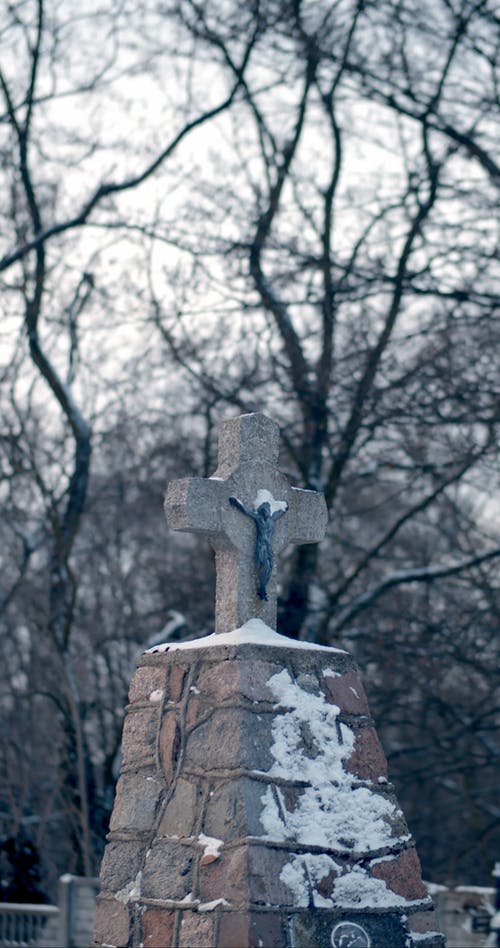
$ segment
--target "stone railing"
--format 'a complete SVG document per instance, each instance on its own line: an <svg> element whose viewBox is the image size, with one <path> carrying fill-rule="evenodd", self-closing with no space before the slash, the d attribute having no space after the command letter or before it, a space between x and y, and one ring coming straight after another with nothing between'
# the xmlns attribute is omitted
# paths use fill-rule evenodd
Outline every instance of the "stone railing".
<svg viewBox="0 0 500 948"><path fill-rule="evenodd" d="M0 948L25 948L25 946L39 946L47 944L47 936L55 935L60 912L54 905L0 903Z"/></svg>
<svg viewBox="0 0 500 948"><path fill-rule="evenodd" d="M0 903L0 948L83 948L91 943L95 904L99 883L95 877L80 877L67 874L60 877L59 884L57 905L35 904Z"/></svg>

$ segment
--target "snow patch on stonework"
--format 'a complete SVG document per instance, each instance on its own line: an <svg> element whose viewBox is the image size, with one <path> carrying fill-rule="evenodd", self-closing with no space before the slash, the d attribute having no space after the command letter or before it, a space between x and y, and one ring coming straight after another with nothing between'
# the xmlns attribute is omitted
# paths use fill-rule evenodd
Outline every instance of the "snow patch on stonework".
<svg viewBox="0 0 500 948"><path fill-rule="evenodd" d="M229 902L223 898L219 898L208 902L198 904L198 912L209 912L214 910L220 905L228 906Z"/></svg>
<svg viewBox="0 0 500 948"><path fill-rule="evenodd" d="M352 870L336 879L332 892L332 905L350 908L390 908L404 905L408 905L408 900L389 889L383 880L372 878L365 869L360 866L354 866Z"/></svg>
<svg viewBox="0 0 500 948"><path fill-rule="evenodd" d="M153 691L152 691L149 696L149 701L153 703L159 702L162 700L164 693L164 689L157 689Z"/></svg>
<svg viewBox="0 0 500 948"><path fill-rule="evenodd" d="M330 898L326 898L316 891L316 886L321 883L323 879L333 873L337 875L341 870L341 866L330 857L325 854L314 855L310 854L295 855L291 862L284 866L280 874L280 880L293 892L293 903L295 907L309 907L309 890L312 890L314 907L332 907L333 903Z"/></svg>
<svg viewBox="0 0 500 948"><path fill-rule="evenodd" d="M134 881L133 880L117 892L114 897L119 901L125 904L139 900L141 896L142 871L139 871Z"/></svg>
<svg viewBox="0 0 500 948"><path fill-rule="evenodd" d="M303 650L313 650L333 653L346 654L345 650L292 639L277 633L258 618L252 618L239 628L230 632L222 633L215 633L196 639L173 643L167 642L148 649L146 653L158 653L171 651L243 644L257 644L263 646L282 647Z"/></svg>
<svg viewBox="0 0 500 948"><path fill-rule="evenodd" d="M286 511L288 508L287 502L276 500L268 490L264 489L259 489L253 503L254 510L257 510L264 503L269 503L271 514L280 510Z"/></svg>
<svg viewBox="0 0 500 948"><path fill-rule="evenodd" d="M392 825L400 814L399 807L368 785L360 785L358 780L346 770L346 764L354 750L355 738L352 729L339 720L340 709L326 700L324 694L305 691L285 669L269 678L267 684L276 700L276 711L272 726L273 743L270 748L274 761L267 776L284 779L290 786L286 793L280 785L268 785L262 797L263 809L260 817L267 840L277 842L292 842L343 853L370 853L393 847L398 840L393 836ZM308 907L311 897L315 907L390 908L408 904L408 900L389 889L383 880L372 878L367 870L358 865L347 871L328 854L293 854L281 871L280 880L292 891L294 907Z"/></svg>
<svg viewBox="0 0 500 948"><path fill-rule="evenodd" d="M288 809L282 790L277 786L268 786L262 798L263 810L260 818L268 840L289 841L345 852L371 852L395 844L390 823L399 812L390 800L366 786L356 786L355 777L346 771L345 764L353 752L355 740L353 730L338 720L339 708L327 702L322 694L312 694L303 690L291 677L286 669L270 678L267 684L277 699L277 707L286 709L284 713L275 715L272 727L273 744L270 749L275 761L267 775L295 782L299 779L309 785L298 790L298 798L294 809Z"/></svg>
<svg viewBox="0 0 500 948"><path fill-rule="evenodd" d="M205 865L218 859L221 854L221 850L224 845L224 841L220 839L202 834L197 837L199 843L203 848L202 865Z"/></svg>

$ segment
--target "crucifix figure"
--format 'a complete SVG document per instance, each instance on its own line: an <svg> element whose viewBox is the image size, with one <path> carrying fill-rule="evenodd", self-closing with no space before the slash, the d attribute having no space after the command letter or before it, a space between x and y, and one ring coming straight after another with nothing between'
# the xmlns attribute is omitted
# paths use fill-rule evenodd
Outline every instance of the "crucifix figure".
<svg viewBox="0 0 500 948"><path fill-rule="evenodd" d="M165 504L167 520L171 529L198 533L207 537L216 553L216 591L215 632L228 632L238 628L251 618L259 618L272 628L276 628L277 600L276 577L276 558L285 545L318 542L323 538L327 522L326 505L322 494L292 487L277 468L279 449L279 427L263 414L254 413L240 416L222 423L219 434L218 465L215 474L208 478L186 478L169 483Z"/></svg>
<svg viewBox="0 0 500 948"><path fill-rule="evenodd" d="M261 600L268 601L267 585L271 577L274 563L274 557L272 545L275 531L275 521L283 517L288 508L286 502L282 502L273 511L271 506L272 500L265 499L259 504L254 504L254 509L247 508L239 499L229 496L229 503L254 520L256 525L255 560L258 576L258 596Z"/></svg>

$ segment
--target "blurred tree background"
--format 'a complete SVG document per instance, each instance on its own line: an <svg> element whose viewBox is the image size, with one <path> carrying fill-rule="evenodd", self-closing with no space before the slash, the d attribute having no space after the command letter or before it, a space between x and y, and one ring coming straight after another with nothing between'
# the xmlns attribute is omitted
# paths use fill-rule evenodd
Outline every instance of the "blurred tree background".
<svg viewBox="0 0 500 948"><path fill-rule="evenodd" d="M353 651L361 668L396 790L419 848L425 878L435 882L487 884L500 847L497 783L499 711L498 650L500 532L498 528L499 328L495 279L499 169L495 152L500 24L493 0L204 0L85 0L13 0L2 9L0 85L1 479L1 517L0 807L4 892L52 894L60 872L97 873L117 775L123 707L136 656L151 643L210 632L214 605L211 552L189 536L169 535L162 521L163 494L170 478L214 472L219 420L254 409L271 415L282 427L282 468L296 485L325 491L331 522L323 545L302 547L284 557L279 612L280 632ZM15 853L30 853L27 884Z"/></svg>

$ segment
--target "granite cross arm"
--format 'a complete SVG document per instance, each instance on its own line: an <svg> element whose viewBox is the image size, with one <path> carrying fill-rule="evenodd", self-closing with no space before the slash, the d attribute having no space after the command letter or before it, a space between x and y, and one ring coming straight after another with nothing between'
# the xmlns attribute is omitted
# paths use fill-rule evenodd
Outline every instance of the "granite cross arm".
<svg viewBox="0 0 500 948"><path fill-rule="evenodd" d="M276 557L288 543L298 544L318 542L323 538L327 523L327 511L323 494L293 487L277 468L279 452L279 426L261 413L251 413L222 423L219 434L217 470L212 477L179 479L169 483L165 504L167 521L171 529L197 533L208 538L216 554L216 593L215 632L227 632L238 628L251 618L258 617L272 628L276 628L277 601L276 582ZM256 519L251 516L243 516L241 508L249 512L263 510L263 504L269 504L270 515L280 510L280 515L274 517L271 535L272 552L268 566L262 567L256 560ZM259 595L259 591L267 594L267 599ZM230 498L236 499L239 505L232 502Z"/></svg>

